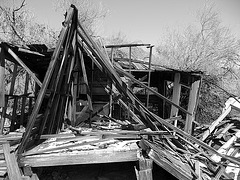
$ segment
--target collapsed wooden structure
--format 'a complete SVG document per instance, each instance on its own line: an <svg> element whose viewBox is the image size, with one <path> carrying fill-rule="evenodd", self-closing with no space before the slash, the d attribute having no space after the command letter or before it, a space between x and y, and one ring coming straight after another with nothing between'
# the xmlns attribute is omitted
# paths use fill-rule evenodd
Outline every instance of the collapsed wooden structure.
<svg viewBox="0 0 240 180"><path fill-rule="evenodd" d="M227 155L213 148L214 143L206 144L210 137L214 136L216 126L211 126L197 138L193 134L193 128L198 124L195 119L201 76L201 72L183 72L154 65L151 61L152 46L148 44L132 44L103 46L92 39L78 20L77 8L71 6L66 15L56 48L50 51L43 45L30 45L26 47L18 47L5 43L1 43L0 63L4 68L5 60L13 62L12 79L9 93L5 94L2 86L0 100L2 108L1 133L3 131L10 106L11 117L10 132L22 126L27 126L23 134L4 135L0 138L3 143L4 160L8 163L17 160L19 165L23 170L23 175L19 170L17 165L10 169L10 165L2 171L12 179L36 178L35 174L29 171L29 167L37 167L67 165L132 161L141 161L144 153L144 162L153 161L179 179L232 179L230 175L225 172L225 168L231 163L238 169L240 161L234 157L238 151L236 147L232 155ZM150 48L149 61L136 60L131 57L131 49L138 46ZM18 66L22 66L26 72L23 90L20 94L14 94L14 85L18 70ZM114 51L120 48L129 48L129 57L120 57L114 56ZM145 177L150 168L145 169L140 167L138 173L139 179ZM31 80L35 82L35 89L29 94L29 84ZM77 133L59 133L65 129L69 129ZM231 145L237 140L238 135L230 134L234 137ZM231 128L227 125L224 130L219 130L225 132ZM212 156L218 156L218 161L213 160ZM107 49L110 49L110 55L107 54ZM221 121L226 117L222 116ZM229 151L232 146L228 146Z"/></svg>

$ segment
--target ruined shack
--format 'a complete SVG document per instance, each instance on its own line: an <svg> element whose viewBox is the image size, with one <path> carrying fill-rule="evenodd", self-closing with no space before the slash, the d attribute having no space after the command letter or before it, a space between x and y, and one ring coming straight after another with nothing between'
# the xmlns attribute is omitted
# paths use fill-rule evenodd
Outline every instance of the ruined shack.
<svg viewBox="0 0 240 180"><path fill-rule="evenodd" d="M231 128L237 126L237 122L225 124L221 129L219 124L231 110L229 107L213 125L204 128L197 138L193 134L198 124L195 120L202 72L188 72L164 67L151 63L153 45L146 44L103 45L91 37L78 20L78 10L72 5L67 12L55 49L49 49L44 45L34 44L22 47L2 42L0 46L1 50L0 58L1 66L1 95L0 99L1 107L1 150L0 173L1 179L38 179L37 175L31 168L77 165L84 164L99 164L127 162L136 162L136 174L135 179L152 179L152 163L164 169L176 178L189 180L198 179L234 179L225 169L230 165L238 170L240 163L239 159L235 156L238 152L238 146L233 146L239 135L238 130L231 133L230 141L220 142L225 145L229 144L227 151L222 153L223 145L216 149L212 138L217 133L219 139L223 138L222 134ZM4 82L3 78L5 61L13 62L11 85L8 92L4 92ZM149 48L149 56L147 61L137 60L131 57L131 48L140 46ZM20 65L25 71L22 90L14 94L15 80ZM118 48L129 48L128 57L115 57L113 51ZM29 90L30 82L34 82L34 89ZM10 129L8 134L3 134L5 127ZM233 99L230 106L238 101ZM228 154L230 147L234 149ZM6 123L7 119L9 123L7 127ZM238 104L233 107L238 108ZM237 176L238 172L233 175Z"/></svg>

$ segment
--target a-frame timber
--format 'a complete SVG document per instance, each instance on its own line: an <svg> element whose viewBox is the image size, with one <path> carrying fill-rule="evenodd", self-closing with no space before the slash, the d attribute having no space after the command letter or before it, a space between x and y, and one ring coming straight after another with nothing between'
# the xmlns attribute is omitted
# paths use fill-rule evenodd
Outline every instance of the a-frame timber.
<svg viewBox="0 0 240 180"><path fill-rule="evenodd" d="M104 55L99 46L95 43L87 32L78 21L77 9L73 6L67 11L65 22L63 23L64 27L62 28L58 42L53 54L43 82L38 84L41 88L39 92L31 115L30 116L29 121L20 146L18 152L20 155L25 150L31 147L32 145L40 142L40 136L44 134L55 134L60 130L66 116L71 116L71 112L66 114L66 106L74 102L73 101L71 88L73 83L72 72L76 66L80 66L83 77L83 82L86 88L87 102L88 107L86 111L91 118L92 108L92 104L86 71L85 63L89 63L84 58L83 54L87 55L94 62L95 66L104 72L112 81L113 85L118 91L122 97L121 99L125 99L125 104L131 103L133 108L134 112L140 116L142 123L154 130L159 130L154 122L156 121L154 117L151 113L133 93L129 90L127 86L122 80L116 71L108 58ZM145 85L140 83L144 88L146 88L175 107L190 115L192 114L187 111ZM139 82L132 77L126 72L116 67L115 67L120 74L124 73L124 75L136 82L139 83ZM68 119L72 119L71 117L67 117ZM33 76L37 82L38 80Z"/></svg>

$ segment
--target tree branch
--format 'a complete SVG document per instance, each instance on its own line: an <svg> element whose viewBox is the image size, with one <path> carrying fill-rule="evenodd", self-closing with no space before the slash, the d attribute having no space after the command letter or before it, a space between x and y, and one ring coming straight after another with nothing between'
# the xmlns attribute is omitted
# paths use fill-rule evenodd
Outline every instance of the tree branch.
<svg viewBox="0 0 240 180"><path fill-rule="evenodd" d="M17 9L13 9L13 12L16 12L23 8L26 4L25 3L26 0L23 0L21 4Z"/></svg>

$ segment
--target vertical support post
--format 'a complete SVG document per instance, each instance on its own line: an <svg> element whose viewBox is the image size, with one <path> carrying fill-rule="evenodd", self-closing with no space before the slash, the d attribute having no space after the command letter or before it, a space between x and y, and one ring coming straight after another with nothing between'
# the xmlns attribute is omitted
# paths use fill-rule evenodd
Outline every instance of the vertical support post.
<svg viewBox="0 0 240 180"><path fill-rule="evenodd" d="M15 123L17 120L17 112L18 106L19 96L15 96L14 98L14 102L13 107L12 116L10 128L10 132L13 132L15 129L14 130L15 126L14 128ZM17 123L19 123L18 121Z"/></svg>
<svg viewBox="0 0 240 180"><path fill-rule="evenodd" d="M164 100L160 98L158 98L158 116L162 118L164 118ZM159 77L158 82L158 92L159 94L164 95L164 91L165 85L163 78Z"/></svg>
<svg viewBox="0 0 240 180"><path fill-rule="evenodd" d="M16 64L14 64L13 74L11 80L11 84L10 88L9 95L13 95L14 93L14 88L17 74L17 69L18 65Z"/></svg>
<svg viewBox="0 0 240 180"><path fill-rule="evenodd" d="M148 71L149 69L148 76L148 85L150 88L151 78L151 68L152 54L152 50L153 46L148 47L150 48L149 60L149 64ZM149 103L149 92L147 89L147 99L146 106L148 109Z"/></svg>
<svg viewBox="0 0 240 180"><path fill-rule="evenodd" d="M129 48L129 72L131 75L131 64L132 66L131 57L131 45Z"/></svg>
<svg viewBox="0 0 240 180"><path fill-rule="evenodd" d="M178 105L179 105L180 97L181 90L180 79L180 73L175 73L174 78L173 89L173 93L172 102ZM171 108L171 112L170 117L173 117L178 115L178 113L179 109L172 105Z"/></svg>
<svg viewBox="0 0 240 180"><path fill-rule="evenodd" d="M142 155L139 158L139 171L137 173L138 180L153 180L152 174L153 160L151 159L144 158Z"/></svg>
<svg viewBox="0 0 240 180"><path fill-rule="evenodd" d="M5 102L5 85L4 81L5 73L5 58L4 49L0 47L0 106L2 109L1 114L2 112L1 116L0 127L0 134L4 133L3 132L4 125L5 123L4 112L6 111Z"/></svg>
<svg viewBox="0 0 240 180"><path fill-rule="evenodd" d="M131 64L132 66L131 57L131 45L129 48L129 72L131 75ZM130 104L128 101L128 119L130 119L130 107L131 109ZM128 83L128 87L130 88L131 84L130 85L130 80Z"/></svg>
<svg viewBox="0 0 240 180"><path fill-rule="evenodd" d="M93 110L92 104L92 100L90 95L90 91L87 75L85 65L83 54L80 49L80 48L79 46L78 50L80 58L80 62L83 76L85 85L87 86L87 96L88 104L89 120L89 127L91 127L91 117Z"/></svg>
<svg viewBox="0 0 240 180"><path fill-rule="evenodd" d="M24 95L22 98L21 113L20 125L23 125L24 123L24 118L26 118L25 115L25 107L27 96L24 96L26 95L27 95L29 83L29 75L30 74L26 73L25 85L24 90Z"/></svg>
<svg viewBox="0 0 240 180"><path fill-rule="evenodd" d="M187 114L186 118L186 122L184 130L186 132L189 134L193 133L192 132L192 124L195 118L197 104L198 100L198 96L200 87L200 80L196 80L198 81L193 82L191 86L189 99L188 108L188 113L189 111L192 115Z"/></svg>
<svg viewBox="0 0 240 180"><path fill-rule="evenodd" d="M4 49L0 47L0 107L4 107L5 103L5 86L4 82L5 70L5 58Z"/></svg>
<svg viewBox="0 0 240 180"><path fill-rule="evenodd" d="M110 88L111 92L110 92L109 107L109 117L112 117L113 101L112 92L112 82L110 79ZM113 61L114 55L113 50L114 50L112 46L111 51L111 62L113 65Z"/></svg>
<svg viewBox="0 0 240 180"><path fill-rule="evenodd" d="M79 74L79 70L77 69L78 70L73 73L73 79L74 77L72 86L73 90L72 94L73 98L72 96L72 102L69 102L69 117L72 117L71 122L72 125L75 125L76 121L76 112L77 100L77 96L79 93L79 79L80 81ZM72 105L72 109L71 107Z"/></svg>

